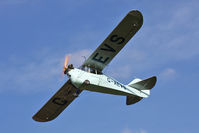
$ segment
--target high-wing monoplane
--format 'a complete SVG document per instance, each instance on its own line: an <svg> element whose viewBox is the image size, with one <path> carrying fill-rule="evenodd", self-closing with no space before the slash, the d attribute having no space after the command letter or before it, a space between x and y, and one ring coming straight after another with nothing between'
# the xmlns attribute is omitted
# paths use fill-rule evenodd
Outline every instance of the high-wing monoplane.
<svg viewBox="0 0 199 133"><path fill-rule="evenodd" d="M142 80L137 78L132 81L127 85L122 84L113 78L104 74L103 75L103 70L117 54L125 45L135 34L141 27L143 23L143 17L141 13L137 10L133 10L128 13L113 31L109 35L103 42L90 56L79 68L74 68L72 64L67 65L68 61L68 56L66 59L64 68L64 72L68 77L69 79L59 90L33 117L33 119L40 122L44 122L49 121L54 119L84 90L86 90L103 93L126 96L126 104L130 105L140 101L141 99L146 98L150 95L150 91L154 86L156 82L156 78L155 76Z"/></svg>

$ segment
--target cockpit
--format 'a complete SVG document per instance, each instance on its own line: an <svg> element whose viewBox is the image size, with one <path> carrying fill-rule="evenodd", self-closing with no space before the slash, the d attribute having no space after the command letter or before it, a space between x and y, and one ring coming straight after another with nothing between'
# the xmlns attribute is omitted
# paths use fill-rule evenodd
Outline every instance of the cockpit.
<svg viewBox="0 0 199 133"><path fill-rule="evenodd" d="M97 70L98 69L91 68L86 66L82 66L80 69L87 72L95 74L102 74L102 72Z"/></svg>

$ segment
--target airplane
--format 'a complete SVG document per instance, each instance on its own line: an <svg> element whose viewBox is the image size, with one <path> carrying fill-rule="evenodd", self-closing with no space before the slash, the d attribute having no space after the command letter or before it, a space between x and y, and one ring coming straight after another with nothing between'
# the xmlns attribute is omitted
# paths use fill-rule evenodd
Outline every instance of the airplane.
<svg viewBox="0 0 199 133"><path fill-rule="evenodd" d="M68 65L69 56L65 58L64 72L68 77L69 79L52 97L33 117L34 120L40 122L45 122L50 121L56 118L74 99L78 97L80 93L84 90L117 95L126 96L126 105L134 104L138 102L144 98L146 98L150 95L150 91L155 85L157 80L156 76L153 76L144 80L136 78L127 85L122 84L113 78L102 73L103 70L119 52L125 45L135 34L141 27L143 23L143 17L140 11L136 10L130 11L116 27L108 36L103 42L84 62L79 68L75 68L72 64Z"/></svg>

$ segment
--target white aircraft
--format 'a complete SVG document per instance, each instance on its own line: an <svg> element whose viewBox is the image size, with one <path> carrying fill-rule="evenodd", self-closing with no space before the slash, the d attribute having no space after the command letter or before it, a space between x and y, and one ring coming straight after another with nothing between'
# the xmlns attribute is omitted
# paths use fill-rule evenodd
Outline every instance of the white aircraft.
<svg viewBox="0 0 199 133"><path fill-rule="evenodd" d="M125 45L135 34L141 27L143 23L143 16L138 10L134 10L129 12L114 30L110 34L104 41L92 54L82 65L80 68L74 68L72 64L67 66L68 60L68 56L65 61L64 73L70 78L51 99L33 116L33 120L41 122L46 122L54 119L80 94L83 90L87 90L97 92L126 96L127 97L126 104L129 105L133 104L139 101L143 98L147 98L150 94L150 91L154 86L156 82L156 77L154 76L150 78L143 80L137 78L132 81L127 85L125 85L106 75L101 72L105 67L114 57Z"/></svg>

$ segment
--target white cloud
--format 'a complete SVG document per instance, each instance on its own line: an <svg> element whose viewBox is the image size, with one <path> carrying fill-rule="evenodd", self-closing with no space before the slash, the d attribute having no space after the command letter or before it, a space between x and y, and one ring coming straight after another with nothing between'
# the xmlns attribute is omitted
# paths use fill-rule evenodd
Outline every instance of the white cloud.
<svg viewBox="0 0 199 133"><path fill-rule="evenodd" d="M143 52L143 51L136 49L128 49L124 51L121 51L113 60L110 65L109 65L105 68L104 73L106 73L111 76L117 79L125 79L125 80L129 78L134 78L130 76L139 69L140 69L146 66L143 65L145 61L146 63L146 53Z"/></svg>
<svg viewBox="0 0 199 133"><path fill-rule="evenodd" d="M171 10L167 13L172 14L172 15L168 17L168 20L164 22L163 23L158 25L158 29L159 28L163 30L173 30L175 28L179 28L177 27L183 26L188 27L186 26L190 26L192 25L188 25L186 24L190 24L190 20L193 19L194 15L193 17L194 13L193 14L194 10L194 5L190 4L186 5L180 5L179 3L179 5L175 7L175 11L173 10Z"/></svg>
<svg viewBox="0 0 199 133"><path fill-rule="evenodd" d="M159 55L159 57L163 57L165 59L174 60L184 60L192 58L199 55L199 45L197 45L199 33L198 31L199 25L198 26L199 21L198 14L194 13L199 11L197 7L198 3L199 2L192 1L194 2L188 2L181 4L177 5L173 10L169 10L169 14L171 14L171 16L165 18L165 21L159 21L159 22L158 26L151 27L157 31L152 36L156 38L152 39L153 40L157 47L154 47Z"/></svg>
<svg viewBox="0 0 199 133"><path fill-rule="evenodd" d="M1 70L5 70L1 73L0 78L1 82L0 87L0 91L10 90L14 90L24 92L34 91L38 91L51 88L54 84L54 87L57 82L63 81L63 79L60 81L60 79L64 64L64 56L58 56L54 55L54 57L50 51L49 51L45 53L45 56L41 55L44 53L39 54L40 56L37 55L38 53L35 53L36 55L31 55L32 60L26 61L21 61L24 60L17 57L13 57L8 61L10 65L5 65L8 67L4 68L2 67ZM85 49L86 50L77 51L73 53L69 54L71 55L71 59L70 63L74 63L76 66L74 67L78 67L84 60L81 56L88 56L90 53L90 51Z"/></svg>
<svg viewBox="0 0 199 133"><path fill-rule="evenodd" d="M128 129L130 128L127 128L123 129L124 130L120 133L133 133L132 130Z"/></svg>
<svg viewBox="0 0 199 133"><path fill-rule="evenodd" d="M109 69L104 71L110 71L109 74L115 78L125 79L130 78L133 72L139 70L154 68L158 65L162 65L170 63L172 61L189 59L198 55L199 55L199 45L197 45L199 32L198 31L198 17L192 15L196 9L189 5L187 6L179 6L174 9L176 10L168 10L173 13L166 22L158 21L159 25L154 24L154 26L146 27L146 26L141 28L146 28L147 32L138 32L138 36L142 36L141 33L143 33L145 38L142 38L141 44L137 44L140 42L132 42L139 46L135 47L131 47L125 51L124 50L116 56L117 60L107 68ZM44 82L48 83L54 79L59 76L63 68L64 56L48 57L46 56L38 62L36 61L30 61L17 67L10 67L6 69L0 77L4 82L0 85L1 86L9 85L9 82L14 82L16 88L22 88L29 89L28 85L29 86L33 84L40 84ZM83 63L84 59L82 56L88 57L93 51L86 49L71 53L71 59L69 63L73 63L77 67ZM89 41L93 42L98 37L99 33L95 34L91 33L82 34L82 36L74 39L73 43L81 44L82 40L90 36L89 39L93 37L93 40L87 40L83 42L90 44ZM176 76L176 72L173 68L168 68L160 72L159 76L163 79L169 79ZM182 34L181 29L185 29L190 28L188 27L195 27L189 31L189 34L183 33ZM27 0L7 0L9 1L22 2ZM191 22L191 26L189 24L190 20L196 20ZM21 60L17 58L16 60Z"/></svg>
<svg viewBox="0 0 199 133"><path fill-rule="evenodd" d="M128 128L124 128L126 129L123 129L121 133L147 133L147 131L143 129L136 130L132 130Z"/></svg>
<svg viewBox="0 0 199 133"><path fill-rule="evenodd" d="M105 69L107 70L103 71L108 74L108 75L114 77L112 78L121 79L126 79L130 77L132 71L132 67L131 69L130 65L128 65L118 66L118 67L114 65L111 66Z"/></svg>
<svg viewBox="0 0 199 133"><path fill-rule="evenodd" d="M166 68L168 69L163 70L159 75L160 80L173 80L176 76L177 73L175 69L170 68Z"/></svg>
<svg viewBox="0 0 199 133"><path fill-rule="evenodd" d="M191 3L186 1L186 3L180 4L176 6L172 6L170 10L169 9L167 13L164 17L165 10L161 10L155 18L162 18L164 19L149 20L153 22L153 25L149 25L146 21L141 29L142 32L137 32L137 40L126 45L133 45L124 51L118 54L120 58L117 62L117 68L112 68L115 69L120 68L128 63L128 67L133 71L140 72L144 70L148 70L152 69L154 71L155 68L162 67L173 62L189 60L195 58L199 56L199 45L196 43L199 42L199 31L198 33L199 26L198 24L199 20L198 14L195 13L198 8L196 8L196 2ZM165 78L167 77L165 73L160 75ZM115 64L111 66L116 66ZM154 16L150 18L154 18ZM171 14L168 16L166 15ZM115 57L118 58L118 56ZM161 73L163 72L158 72ZM174 71L173 74L174 76Z"/></svg>
<svg viewBox="0 0 199 133"><path fill-rule="evenodd" d="M155 68L163 67L167 64L178 61L182 61L192 59L199 56L199 45L197 45L199 33L198 30L199 26L198 25L199 20L195 13L197 8L196 7L194 2L190 4L180 4L176 6L174 5L168 12L169 16L162 16L165 12L165 10L160 10L159 16L155 16L158 18L163 18L163 20L159 19L157 21L151 20L149 21L153 21L154 25L149 25L145 22L141 30L145 32L137 32L137 40L131 41L127 44L129 48L123 50L114 58L118 58L112 62L107 71L115 78L126 79L132 77L132 73L142 72L147 70L150 71L156 71ZM175 79L171 77L176 75L176 70L167 68L166 70L157 72L157 73L161 73L160 76L163 79L170 79L168 78Z"/></svg>
<svg viewBox="0 0 199 133"><path fill-rule="evenodd" d="M71 58L70 57L70 62L76 66L74 67L79 67L81 64L82 66L82 64L85 60L85 59L89 57L92 52L90 51L92 50L86 49L82 49L84 50L77 51L73 53L71 53L69 54Z"/></svg>
<svg viewBox="0 0 199 133"><path fill-rule="evenodd" d="M147 131L143 129L139 129L141 130L137 131L137 133L147 133Z"/></svg>
<svg viewBox="0 0 199 133"><path fill-rule="evenodd" d="M21 61L20 63L20 59L16 58L19 62L17 62L21 65L11 66L5 69L2 75L0 75L4 82L3 83L1 89L12 90L26 92L32 90L36 91L41 90L48 88L52 85L51 82L59 76L60 73L61 75L60 64L61 60L58 58L50 58L46 57L46 58L41 59L41 61L29 61L25 64L24 65Z"/></svg>

